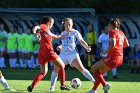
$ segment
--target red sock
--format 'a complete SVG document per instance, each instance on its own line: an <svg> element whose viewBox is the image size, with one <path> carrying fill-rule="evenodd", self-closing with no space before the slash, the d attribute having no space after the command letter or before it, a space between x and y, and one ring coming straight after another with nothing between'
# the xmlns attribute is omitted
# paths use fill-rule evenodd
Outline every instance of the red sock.
<svg viewBox="0 0 140 93"><path fill-rule="evenodd" d="M106 83L105 78L104 80L103 73L102 75L99 71L95 71L94 74L96 78L97 79L98 79L103 86L104 87Z"/></svg>
<svg viewBox="0 0 140 93"><path fill-rule="evenodd" d="M94 85L92 89L94 90L98 90L97 89L100 84L100 82L98 78L97 77L94 83Z"/></svg>
<svg viewBox="0 0 140 93"><path fill-rule="evenodd" d="M62 69L59 69L58 75L60 79L61 86L64 86L65 80L65 72L64 68L60 68Z"/></svg>
<svg viewBox="0 0 140 93"><path fill-rule="evenodd" d="M44 74L43 73L39 73L34 79L31 86L33 89L39 81L44 77Z"/></svg>

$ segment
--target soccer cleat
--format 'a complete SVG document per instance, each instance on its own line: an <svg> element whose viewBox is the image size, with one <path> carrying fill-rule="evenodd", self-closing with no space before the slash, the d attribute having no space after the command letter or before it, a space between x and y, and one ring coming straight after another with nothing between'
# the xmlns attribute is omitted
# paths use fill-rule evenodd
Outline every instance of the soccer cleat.
<svg viewBox="0 0 140 93"><path fill-rule="evenodd" d="M68 91L72 89L68 86L66 85L62 86L60 86L60 89L63 90L68 90Z"/></svg>
<svg viewBox="0 0 140 93"><path fill-rule="evenodd" d="M96 93L96 91L92 90L89 91L85 93Z"/></svg>
<svg viewBox="0 0 140 93"><path fill-rule="evenodd" d="M31 86L28 86L27 89L28 92L32 92L32 90L33 90Z"/></svg>
<svg viewBox="0 0 140 93"><path fill-rule="evenodd" d="M48 92L52 92L55 91L54 87L51 86L48 91Z"/></svg>
<svg viewBox="0 0 140 93"><path fill-rule="evenodd" d="M111 86L111 84L106 84L103 88L105 93L107 93Z"/></svg>

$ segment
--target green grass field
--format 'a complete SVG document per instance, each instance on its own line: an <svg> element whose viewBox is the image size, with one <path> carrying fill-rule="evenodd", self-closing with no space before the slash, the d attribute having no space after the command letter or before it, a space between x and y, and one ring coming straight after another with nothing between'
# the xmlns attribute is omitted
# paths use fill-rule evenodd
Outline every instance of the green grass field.
<svg viewBox="0 0 140 93"><path fill-rule="evenodd" d="M32 70L27 69L25 70L16 69L16 70L7 69L3 69L2 71L10 86L12 88L18 91L15 92L5 91L2 86L1 84L0 87L0 93L27 93L26 87L30 84L31 84L33 77L40 71L36 69ZM111 72L109 72L109 78L107 79L107 83L108 82L112 85L109 91L109 93L140 93L140 74L129 74L129 71L127 70L118 70L118 75L119 79L114 80L113 78L112 80ZM81 79L82 81L82 86L78 89L73 89L70 91L61 91L59 88L59 81L57 82L56 87L56 91L52 93L84 93L91 89L93 85L93 84L84 77L81 73L76 70L66 70L66 80L67 85L70 85L70 80L73 78L77 77ZM33 93L48 93L47 91L49 87L50 83L50 77L51 71L48 72L48 73L42 81L34 88ZM97 91L97 93L103 93L103 90L101 84L99 88Z"/></svg>

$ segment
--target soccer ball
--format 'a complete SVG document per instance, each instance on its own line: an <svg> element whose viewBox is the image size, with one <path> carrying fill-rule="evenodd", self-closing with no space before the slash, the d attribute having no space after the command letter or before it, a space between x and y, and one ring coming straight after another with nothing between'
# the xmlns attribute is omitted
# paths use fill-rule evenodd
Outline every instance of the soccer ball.
<svg viewBox="0 0 140 93"><path fill-rule="evenodd" d="M79 78L75 78L71 80L71 87L76 89L80 87L81 85L81 80Z"/></svg>

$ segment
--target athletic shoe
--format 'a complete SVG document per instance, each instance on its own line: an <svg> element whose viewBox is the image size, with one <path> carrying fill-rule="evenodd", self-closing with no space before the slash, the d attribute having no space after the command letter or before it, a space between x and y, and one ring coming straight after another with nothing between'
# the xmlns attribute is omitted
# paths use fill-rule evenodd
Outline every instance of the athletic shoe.
<svg viewBox="0 0 140 93"><path fill-rule="evenodd" d="M66 85L62 86L60 86L60 89L63 90L68 90L68 91L72 89L68 86Z"/></svg>
<svg viewBox="0 0 140 93"><path fill-rule="evenodd" d="M48 91L48 92L52 92L55 91L54 87L51 86Z"/></svg>
<svg viewBox="0 0 140 93"><path fill-rule="evenodd" d="M111 86L111 84L106 84L103 88L105 93L107 93Z"/></svg>
<svg viewBox="0 0 140 93"><path fill-rule="evenodd" d="M31 86L28 86L27 89L28 92L32 92L32 90L33 90Z"/></svg>
<svg viewBox="0 0 140 93"><path fill-rule="evenodd" d="M89 91L85 93L96 93L96 91L92 90Z"/></svg>

